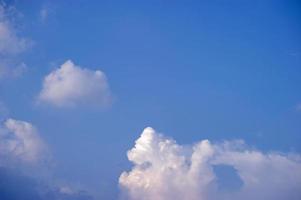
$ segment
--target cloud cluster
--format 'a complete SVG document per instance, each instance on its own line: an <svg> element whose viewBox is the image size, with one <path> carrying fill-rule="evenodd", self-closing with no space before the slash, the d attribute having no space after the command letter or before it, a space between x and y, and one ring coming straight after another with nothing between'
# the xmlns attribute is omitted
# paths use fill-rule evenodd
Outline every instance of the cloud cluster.
<svg viewBox="0 0 301 200"><path fill-rule="evenodd" d="M134 165L130 172L123 172L119 179L119 183L123 191L123 199L140 200L235 200L241 199L248 200L287 200L285 199L296 200L301 198L301 160L299 155L289 155L277 153L263 153L259 151L250 149L241 141L228 141L221 144L213 144L206 140L201 141L192 146L183 146L179 145L173 140L164 137L151 128L146 128L136 142L135 147L128 152L128 158ZM226 192L219 189L218 184L219 178L215 172L214 166L225 165L233 167L242 182L242 186L233 192Z"/></svg>
<svg viewBox="0 0 301 200"><path fill-rule="evenodd" d="M1 128L0 133L0 167L8 163L6 162L15 161L20 162L28 164L34 164L40 161L45 158L48 153L46 145L40 137L35 127L31 124L27 122L13 119L7 119L4 124Z"/></svg>
<svg viewBox="0 0 301 200"><path fill-rule="evenodd" d="M71 60L67 60L60 68L55 70L48 75L44 78L43 87L38 97L40 101L51 104L55 106L62 107L68 107L77 105L82 104L86 104L102 106L108 105L110 103L111 97L109 88L105 74L99 70L94 71L76 66Z"/></svg>
<svg viewBox="0 0 301 200"><path fill-rule="evenodd" d="M23 63L18 61L17 56L30 47L32 44L31 40L25 38L18 35L16 30L14 20L12 19L17 11L13 8L0 3L0 78L6 76L15 77L21 75L24 71L27 66Z"/></svg>

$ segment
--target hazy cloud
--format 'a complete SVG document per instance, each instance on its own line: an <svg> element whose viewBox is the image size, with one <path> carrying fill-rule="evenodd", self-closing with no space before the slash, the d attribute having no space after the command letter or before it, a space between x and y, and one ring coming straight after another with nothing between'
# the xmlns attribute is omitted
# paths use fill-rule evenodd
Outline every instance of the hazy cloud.
<svg viewBox="0 0 301 200"><path fill-rule="evenodd" d="M41 180L38 180L32 177L27 176L17 171L6 168L0 167L0 175L1 179L0 184L0 199L3 200L21 200L19 199L26 200L92 200L93 198L84 191L74 191L71 193L67 193L61 190L59 187L47 184Z"/></svg>
<svg viewBox="0 0 301 200"><path fill-rule="evenodd" d="M18 56L32 45L32 41L24 37L20 37L17 31L15 23L13 19L17 12L15 8L10 6L6 6L6 5L0 2L0 78L5 76L14 77L18 76L24 71L23 69L27 66L23 63L18 61Z"/></svg>
<svg viewBox="0 0 301 200"><path fill-rule="evenodd" d="M93 105L104 106L109 104L111 100L111 97L109 88L105 74L102 71L98 70L95 71L80 67L75 65L71 60L68 60L57 69L53 71L44 78L42 90L39 95L38 99L43 102L56 106L63 107L68 107L78 105Z"/></svg>
<svg viewBox="0 0 301 200"><path fill-rule="evenodd" d="M299 155L292 155L276 153L263 153L259 151L250 149L241 141L228 141L221 144L213 144L206 140L201 141L192 146L183 146L179 145L173 140L164 137L151 128L146 128L143 132L133 148L128 153L128 158L134 165L131 171L122 173L119 179L119 182L123 192L123 199L140 200L181 200L185 199L194 200L239 200L243 199L248 200L287 200L285 199L296 200L301 198L301 160ZM224 165L233 167L242 182L242 186L233 192L222 191L217 187L219 178L213 168L220 165Z"/></svg>
<svg viewBox="0 0 301 200"><path fill-rule="evenodd" d="M35 127L31 124L27 122L11 119L7 119L4 123L0 130L0 166L7 164L6 162L14 161L21 162L27 164L34 164L44 159L47 154L47 148L45 144L40 137Z"/></svg>
<svg viewBox="0 0 301 200"><path fill-rule="evenodd" d="M93 198L84 191L72 188L68 185L61 185L55 182L56 178L52 176L49 169L53 167L50 157L50 154L47 146L41 138L36 128L31 124L27 122L11 119L7 119L0 128L0 199L6 199L17 200L22 199L27 200L92 200Z"/></svg>
<svg viewBox="0 0 301 200"><path fill-rule="evenodd" d="M45 4L43 4L38 12L38 15L40 22L45 23L50 19L54 17L55 17L57 5L50 1L46 2L43 3Z"/></svg>
<svg viewBox="0 0 301 200"><path fill-rule="evenodd" d="M25 50L28 46L29 41L27 39L20 37L17 36L17 33L14 27L14 24L10 20L6 13L8 11L6 11L4 6L0 5L0 54L3 55L12 55L17 54Z"/></svg>
<svg viewBox="0 0 301 200"><path fill-rule="evenodd" d="M42 22L46 22L45 21L47 18L49 14L49 10L45 7L43 7L40 11L39 16L40 14L40 18Z"/></svg>

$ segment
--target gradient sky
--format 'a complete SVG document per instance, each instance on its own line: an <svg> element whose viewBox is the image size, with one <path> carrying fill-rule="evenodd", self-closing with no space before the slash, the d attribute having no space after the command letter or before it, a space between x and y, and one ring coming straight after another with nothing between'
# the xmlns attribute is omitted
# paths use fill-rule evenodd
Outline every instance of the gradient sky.
<svg viewBox="0 0 301 200"><path fill-rule="evenodd" d="M41 136L48 144L55 162L53 173L58 179L83 188L92 194L107 199L116 199L118 195L118 178L122 171L130 169L131 165L126 156L127 150L131 149L144 128L150 126L170 137L174 138L179 144L191 144L204 139L215 141L242 139L249 145L264 152L273 151L301 153L301 11L301 2L290 0L274 1L270 0L196 1L76 1L32 1L3 1L17 10L15 20L9 19L14 25L17 36L30 39L30 47L20 54L11 56L20 63L26 63L26 71L17 77L3 76L0 81L1 120L12 118L32 123L38 130ZM94 71L99 70L105 73L112 96L110 105L99 107L91 105L83 105L67 107L59 107L45 103L36 103L41 90L44 77L61 66L66 60L72 60L75 65ZM4 53L0 58L5 59Z"/></svg>

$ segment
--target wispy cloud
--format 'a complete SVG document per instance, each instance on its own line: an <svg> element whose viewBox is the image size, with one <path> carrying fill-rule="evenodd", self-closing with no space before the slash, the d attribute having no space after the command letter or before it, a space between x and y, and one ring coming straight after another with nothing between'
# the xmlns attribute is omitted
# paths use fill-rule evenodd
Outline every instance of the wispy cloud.
<svg viewBox="0 0 301 200"><path fill-rule="evenodd" d="M261 200L296 200L301 198L301 159L300 155L294 155L275 153L263 153L259 151L248 148L242 141L227 141L221 144L213 144L207 140L201 141L192 146L188 147L178 145L173 139L169 139L159 134L153 128L146 128L143 132L133 148L128 153L128 158L134 165L131 171L122 173L119 180L120 185L123 191L123 198L134 200L181 200L185 199L194 200L224 200L228 199L237 200L243 199L250 200L256 199ZM236 192L226 192L222 191L217 187L219 178L213 168L220 165L225 165L233 167L236 171L243 184Z"/></svg>
<svg viewBox="0 0 301 200"><path fill-rule="evenodd" d="M48 17L49 13L49 10L45 7L43 7L40 11L39 13L40 19L42 22L45 22Z"/></svg>
<svg viewBox="0 0 301 200"><path fill-rule="evenodd" d="M57 4L53 2L47 1L49 2L44 2L44 3L41 7L39 11L38 9L38 18L40 21L40 22L44 23L48 22L51 18L55 16L56 12Z"/></svg>
<svg viewBox="0 0 301 200"><path fill-rule="evenodd" d="M32 41L30 39L19 36L17 29L17 25L15 23L13 19L16 15L17 10L13 7L0 3L0 77L15 77L20 76L26 67L26 64L19 61L18 56L26 50L32 45Z"/></svg>

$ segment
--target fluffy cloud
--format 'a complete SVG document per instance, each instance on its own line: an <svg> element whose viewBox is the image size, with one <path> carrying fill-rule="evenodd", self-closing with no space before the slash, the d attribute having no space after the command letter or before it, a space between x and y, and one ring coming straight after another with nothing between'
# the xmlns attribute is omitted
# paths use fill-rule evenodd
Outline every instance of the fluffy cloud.
<svg viewBox="0 0 301 200"><path fill-rule="evenodd" d="M0 3L0 78L6 76L10 76L12 77L19 76L21 72L23 72L26 65L17 61L17 58L19 54L25 51L28 47L32 45L31 40L19 36L16 30L15 25L12 19L17 11L14 7L10 7Z"/></svg>
<svg viewBox="0 0 301 200"><path fill-rule="evenodd" d="M296 200L301 198L301 161L300 156L275 153L263 153L259 151L250 149L241 141L230 141L219 144L213 144L206 140L201 141L192 146L182 146L177 144L174 140L166 138L161 135L156 133L152 128L146 128L136 142L135 147L128 152L128 158L134 165L130 172L123 172L119 179L119 183L124 193L124 198L134 200L187 200L227 200L244 199L249 200L253 199L264 200ZM218 180L220 179L215 172L214 166L226 165L233 167L243 184L240 188L233 192L227 192L223 191L218 188Z"/></svg>
<svg viewBox="0 0 301 200"><path fill-rule="evenodd" d="M67 60L60 68L55 70L45 77L42 90L39 95L39 100L53 105L63 107L73 106L81 104L99 105L103 106L109 104L111 99L109 88L105 74L99 70L94 71L76 66L71 60Z"/></svg>
<svg viewBox="0 0 301 200"><path fill-rule="evenodd" d="M9 162L14 161L21 162L27 164L35 164L42 159L46 158L47 152L47 148L46 146L38 134L36 128L31 124L27 122L11 119L7 119L4 123L0 130L0 166L6 165L8 161Z"/></svg>

